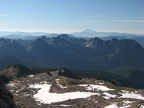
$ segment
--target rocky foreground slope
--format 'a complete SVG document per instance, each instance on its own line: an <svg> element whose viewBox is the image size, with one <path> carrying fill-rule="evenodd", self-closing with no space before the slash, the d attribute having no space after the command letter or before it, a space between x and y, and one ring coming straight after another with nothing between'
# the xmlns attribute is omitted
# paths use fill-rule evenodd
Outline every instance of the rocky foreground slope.
<svg viewBox="0 0 144 108"><path fill-rule="evenodd" d="M115 86L107 82L101 81L103 80L89 79L88 78L82 79L75 79L66 77L56 74L55 74L39 73L41 74L29 75L27 77L23 77L15 79L11 81L7 84L7 87L11 92L14 96L14 100L16 104L19 108L144 108L144 90L134 89ZM56 70L55 73L57 73Z"/></svg>

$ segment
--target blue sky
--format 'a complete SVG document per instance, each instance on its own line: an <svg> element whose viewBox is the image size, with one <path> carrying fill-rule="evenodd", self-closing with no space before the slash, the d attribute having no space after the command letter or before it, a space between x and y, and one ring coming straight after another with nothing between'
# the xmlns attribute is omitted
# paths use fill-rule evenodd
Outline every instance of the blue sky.
<svg viewBox="0 0 144 108"><path fill-rule="evenodd" d="M108 32L122 32L129 33L144 34L144 0L0 0L0 31L16 31L35 32L39 32L60 33L68 33L72 32L81 31L85 29L92 29L99 32L103 31Z"/></svg>

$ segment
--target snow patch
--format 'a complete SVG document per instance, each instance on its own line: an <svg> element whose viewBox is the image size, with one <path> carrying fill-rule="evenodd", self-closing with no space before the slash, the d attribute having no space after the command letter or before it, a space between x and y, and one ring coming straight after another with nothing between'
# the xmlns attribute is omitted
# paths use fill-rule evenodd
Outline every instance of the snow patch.
<svg viewBox="0 0 144 108"><path fill-rule="evenodd" d="M105 83L103 82L99 82L100 85L103 85Z"/></svg>
<svg viewBox="0 0 144 108"><path fill-rule="evenodd" d="M139 108L144 108L144 106L140 106Z"/></svg>
<svg viewBox="0 0 144 108"><path fill-rule="evenodd" d="M122 101L123 103L123 107L119 107L122 108L130 108L131 107L130 103L131 104L134 102L127 100Z"/></svg>
<svg viewBox="0 0 144 108"><path fill-rule="evenodd" d="M60 104L60 106L67 107L72 105L68 105Z"/></svg>
<svg viewBox="0 0 144 108"><path fill-rule="evenodd" d="M105 86L101 85L95 85L91 84L87 85L88 84L83 84L78 86L82 86L86 88L86 90L95 91L95 90L98 91L113 91L115 89L111 89Z"/></svg>
<svg viewBox="0 0 144 108"><path fill-rule="evenodd" d="M37 91L39 92L32 97L35 98L36 101L40 101L41 103L50 104L55 102L59 102L64 101L71 99L84 98L90 97L92 95L97 95L97 93L83 92L75 92L61 93L51 93L49 92L51 85L49 84L40 84L42 85L38 84L34 84L36 85L30 85L30 88L41 88Z"/></svg>
<svg viewBox="0 0 144 108"><path fill-rule="evenodd" d="M9 83L8 86L13 87L15 87L16 84L14 83Z"/></svg>
<svg viewBox="0 0 144 108"><path fill-rule="evenodd" d="M31 78L35 76L34 75L30 75L27 77Z"/></svg>
<svg viewBox="0 0 144 108"><path fill-rule="evenodd" d="M114 103L105 107L106 108L130 108L132 106L130 105L120 107L118 107L116 103Z"/></svg>
<svg viewBox="0 0 144 108"><path fill-rule="evenodd" d="M86 43L86 47L91 47L93 43L93 41L87 44Z"/></svg>
<svg viewBox="0 0 144 108"><path fill-rule="evenodd" d="M108 99L117 97L117 95L113 95L109 93L106 92L102 93L106 96L102 96L106 99Z"/></svg>
<svg viewBox="0 0 144 108"><path fill-rule="evenodd" d="M104 108L117 108L119 107L115 104L111 104L113 105L109 105Z"/></svg>
<svg viewBox="0 0 144 108"><path fill-rule="evenodd" d="M140 94L134 93L136 92L128 92L130 91L120 90L123 92L118 94L120 94L123 95L119 97L122 98L130 98L135 99L144 100L144 97Z"/></svg>
<svg viewBox="0 0 144 108"><path fill-rule="evenodd" d="M128 100L124 101L126 100L123 101L124 105L127 105L132 103L132 102Z"/></svg>

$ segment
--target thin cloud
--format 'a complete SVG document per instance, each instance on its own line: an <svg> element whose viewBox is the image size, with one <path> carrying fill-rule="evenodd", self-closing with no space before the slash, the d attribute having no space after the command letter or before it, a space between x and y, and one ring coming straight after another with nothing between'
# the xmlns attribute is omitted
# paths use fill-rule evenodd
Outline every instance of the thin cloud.
<svg viewBox="0 0 144 108"><path fill-rule="evenodd" d="M80 24L90 24L94 22L96 22L96 20L92 19L89 19L85 20L80 20L74 21L71 23ZM98 22L99 22L99 21L98 20Z"/></svg>
<svg viewBox="0 0 144 108"><path fill-rule="evenodd" d="M91 16L86 17L87 19L98 18L99 17L103 17L112 13L113 12L105 12L107 13L103 13Z"/></svg>
<svg viewBox="0 0 144 108"><path fill-rule="evenodd" d="M96 18L103 17L109 17L107 16L113 12L105 12L107 13L103 13L95 15L85 17L78 21L73 21L73 23L82 24L87 24L95 22L99 22L101 20L96 20Z"/></svg>
<svg viewBox="0 0 144 108"><path fill-rule="evenodd" d="M121 22L130 23L128 22L133 23L144 23L144 20L116 20L116 22Z"/></svg>

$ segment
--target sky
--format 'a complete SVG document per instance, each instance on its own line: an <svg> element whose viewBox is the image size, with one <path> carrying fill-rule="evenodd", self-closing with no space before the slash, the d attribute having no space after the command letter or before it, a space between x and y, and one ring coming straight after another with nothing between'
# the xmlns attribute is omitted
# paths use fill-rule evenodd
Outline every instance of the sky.
<svg viewBox="0 0 144 108"><path fill-rule="evenodd" d="M0 31L12 31L33 32L38 32L59 33L68 33L81 31L85 29L92 29L98 32L118 32L125 33L144 34L144 0L0 0Z"/></svg>

